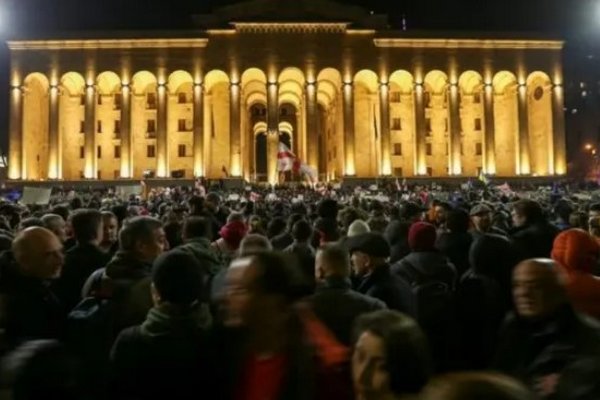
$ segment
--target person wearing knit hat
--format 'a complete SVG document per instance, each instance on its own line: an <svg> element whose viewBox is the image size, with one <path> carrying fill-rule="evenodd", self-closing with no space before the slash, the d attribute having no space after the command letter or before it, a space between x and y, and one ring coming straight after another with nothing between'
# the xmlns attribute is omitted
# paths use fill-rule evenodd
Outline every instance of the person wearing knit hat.
<svg viewBox="0 0 600 400"><path fill-rule="evenodd" d="M242 214L234 213L228 217L228 221L226 225L222 227L219 233L221 237L210 245L223 262L224 265L228 265L235 255L236 254L242 240L246 235L248 230Z"/></svg>
<svg viewBox="0 0 600 400"><path fill-rule="evenodd" d="M348 227L347 237L352 237L360 235L366 233L370 232L370 230L369 226L365 221L358 219L356 220L350 224L349 229Z"/></svg>
<svg viewBox="0 0 600 400"><path fill-rule="evenodd" d="M355 290L363 294L383 301L389 308L410 314L414 314L414 305L410 287L399 278L391 274L388 260L390 253L390 247L382 234L370 232L348 238L345 244L349 251L354 274L356 278L355 285Z"/></svg>
<svg viewBox="0 0 600 400"><path fill-rule="evenodd" d="M578 229L570 229L559 234L555 239L552 251L552 258L560 265L564 275L567 294L575 309L596 318L600 318L600 278L595 277L592 273L598 262L600 251L600 247L594 238L585 231Z"/></svg>

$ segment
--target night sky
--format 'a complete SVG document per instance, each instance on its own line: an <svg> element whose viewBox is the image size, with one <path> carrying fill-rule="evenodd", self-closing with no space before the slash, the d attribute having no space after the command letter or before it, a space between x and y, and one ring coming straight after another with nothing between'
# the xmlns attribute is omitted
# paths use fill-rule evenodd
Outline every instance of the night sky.
<svg viewBox="0 0 600 400"><path fill-rule="evenodd" d="M448 30L538 32L546 36L565 39L570 43L600 43L600 0L367 0L346 0L339 3L359 5L379 13L387 13L393 25L399 27L402 16L406 16L409 30ZM194 14L207 13L218 6L236 3L236 1L201 0L0 0L0 42L10 38L48 38L66 31L126 29L183 29L192 27L190 15ZM8 61L6 45L0 44L0 87L4 88L0 97L0 146L6 151L8 96ZM293 0L280 0L282 5Z"/></svg>

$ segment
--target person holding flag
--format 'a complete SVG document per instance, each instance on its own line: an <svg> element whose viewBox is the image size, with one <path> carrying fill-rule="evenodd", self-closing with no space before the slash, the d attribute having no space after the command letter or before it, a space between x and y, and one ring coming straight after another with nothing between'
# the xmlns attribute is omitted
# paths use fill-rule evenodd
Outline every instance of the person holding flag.
<svg viewBox="0 0 600 400"><path fill-rule="evenodd" d="M317 173L314 168L304 163L289 149L285 143L280 142L279 145L277 169L278 167L278 172L282 172L291 171L296 174L305 175L312 184L317 183Z"/></svg>

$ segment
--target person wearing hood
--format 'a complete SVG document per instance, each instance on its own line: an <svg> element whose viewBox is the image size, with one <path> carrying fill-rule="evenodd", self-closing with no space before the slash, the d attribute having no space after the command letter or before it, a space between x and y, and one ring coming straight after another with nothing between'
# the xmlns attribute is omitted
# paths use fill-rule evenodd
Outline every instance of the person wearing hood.
<svg viewBox="0 0 600 400"><path fill-rule="evenodd" d="M497 333L507 313L512 306L511 293L511 282L512 270L516 261L516 255L510 242L506 237L489 234L484 234L476 239L473 243L468 254L469 258L470 268L463 276L458 285L456 299L457 318L461 332L461 353L464 363L463 367L470 369L482 369L488 366L492 359L497 337Z"/></svg>
<svg viewBox="0 0 600 400"><path fill-rule="evenodd" d="M224 265L228 265L235 256L239 248L241 242L247 233L247 227L244 221L243 215L239 213L233 213L229 215L227 222L219 232L220 238L213 242L211 246Z"/></svg>
<svg viewBox="0 0 600 400"><path fill-rule="evenodd" d="M400 260L410 253L410 248L408 244L408 233L411 225L422 220L427 208L423 207L416 203L408 202L401 207L400 214L400 220L394 220L389 223L384 234L386 240L390 243L391 251L390 263L393 264Z"/></svg>
<svg viewBox="0 0 600 400"><path fill-rule="evenodd" d="M436 244L436 248L446 255L450 261L455 267L457 271L457 276L460 278L465 271L469 268L468 254L473 240L472 236L468 233L469 225L469 216L467 212L461 209L455 209L448 212L446 224L447 231L439 235Z"/></svg>
<svg viewBox="0 0 600 400"><path fill-rule="evenodd" d="M207 305L200 300L206 298L206 292L204 269L198 260L190 253L182 249L176 249L158 256L153 265L151 290L154 307L149 311L143 324L123 330L115 342L111 353L113 384L116 398L135 398L154 399L175 398L180 399L195 398L199 392L206 389L208 358L206 331L210 326L211 320Z"/></svg>
<svg viewBox="0 0 600 400"><path fill-rule="evenodd" d="M596 268L600 254L600 246L587 232L577 229L572 229L563 232L556 237L552 251L552 257L559 265L564 274L565 284L567 295L576 310L598 319L600 318L600 278L595 277L591 272Z"/></svg>

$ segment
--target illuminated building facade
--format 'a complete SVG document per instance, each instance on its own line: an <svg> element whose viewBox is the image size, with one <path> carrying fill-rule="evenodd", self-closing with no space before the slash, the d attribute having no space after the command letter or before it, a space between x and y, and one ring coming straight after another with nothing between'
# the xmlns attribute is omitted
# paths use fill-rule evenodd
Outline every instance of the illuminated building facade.
<svg viewBox="0 0 600 400"><path fill-rule="evenodd" d="M225 170L230 177L277 182L276 166L278 142L283 140L324 179L389 176L476 176L480 172L503 177L563 175L566 167L561 41L447 37L442 38L390 30L384 17L326 1L300 0L282 11L280 2L259 0L225 8L209 16L197 16L201 30L169 32L157 37L148 33L116 38L108 32L100 38L10 41L11 65L9 178L25 180L138 179L151 170L158 177L222 177Z"/></svg>

